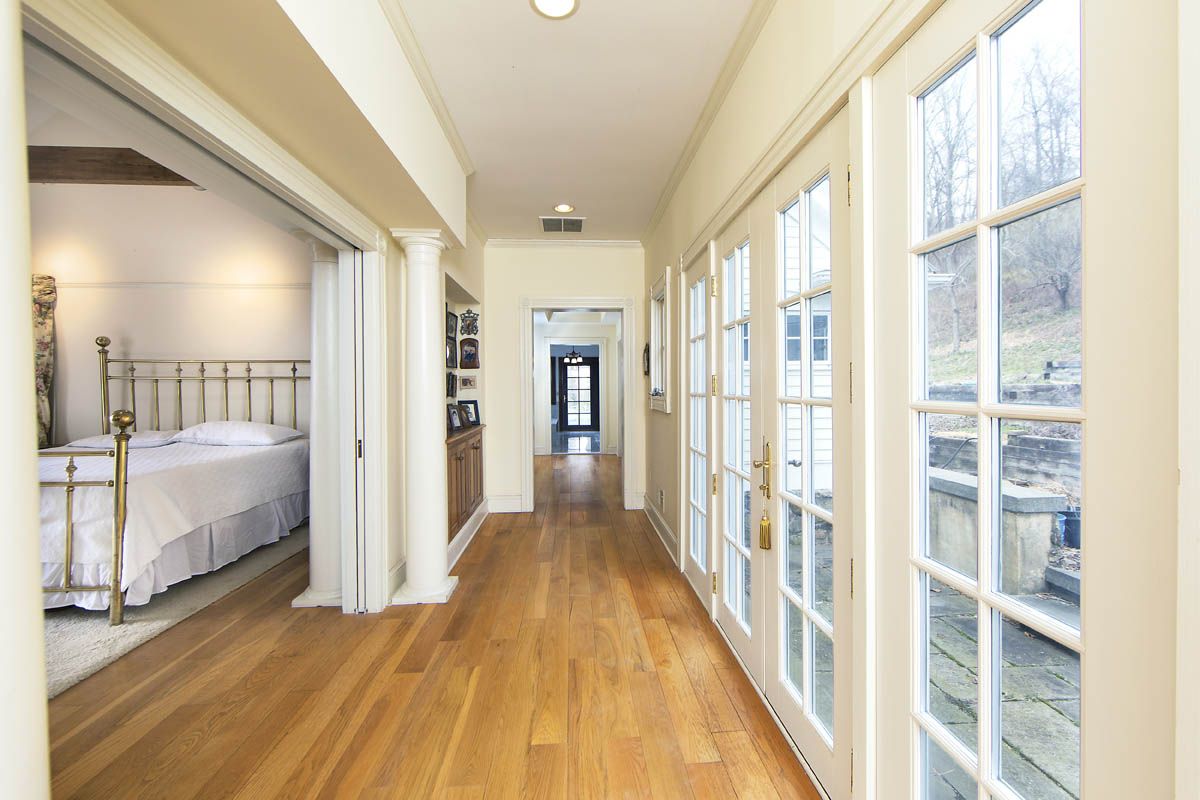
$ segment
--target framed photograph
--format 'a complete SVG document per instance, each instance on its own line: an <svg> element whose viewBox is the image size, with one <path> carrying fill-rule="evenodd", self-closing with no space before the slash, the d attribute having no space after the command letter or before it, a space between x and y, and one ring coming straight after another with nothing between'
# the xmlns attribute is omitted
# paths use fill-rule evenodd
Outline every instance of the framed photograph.
<svg viewBox="0 0 1200 800"><path fill-rule="evenodd" d="M461 357L459 363L461 369L480 369L478 346L478 340L474 338L465 338L460 341Z"/></svg>
<svg viewBox="0 0 1200 800"><path fill-rule="evenodd" d="M452 312L451 313L447 306L446 313L446 333L447 337L452 338L456 337L458 324L458 316Z"/></svg>
<svg viewBox="0 0 1200 800"><path fill-rule="evenodd" d="M446 396L450 398L456 398L458 390L458 376L452 372L448 372L447 377Z"/></svg>
<svg viewBox="0 0 1200 800"><path fill-rule="evenodd" d="M461 402L460 407L465 415L465 421L474 426L481 425L481 420L477 400L470 400Z"/></svg>
<svg viewBox="0 0 1200 800"><path fill-rule="evenodd" d="M460 408L457 404L447 404L447 426L449 430L454 431L462 430L465 427Z"/></svg>
<svg viewBox="0 0 1200 800"><path fill-rule="evenodd" d="M459 388L464 390L477 388L477 378L474 376L462 376L459 379Z"/></svg>
<svg viewBox="0 0 1200 800"><path fill-rule="evenodd" d="M644 347L643 356L643 369L645 377L650 375L650 346L648 342Z"/></svg>
<svg viewBox="0 0 1200 800"><path fill-rule="evenodd" d="M458 368L458 346L454 337L448 336L446 340L446 364L447 368L452 369Z"/></svg>

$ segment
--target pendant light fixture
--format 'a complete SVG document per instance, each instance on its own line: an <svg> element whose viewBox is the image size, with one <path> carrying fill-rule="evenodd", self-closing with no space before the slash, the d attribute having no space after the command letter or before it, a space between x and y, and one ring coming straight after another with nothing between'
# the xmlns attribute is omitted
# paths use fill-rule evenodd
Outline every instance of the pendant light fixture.
<svg viewBox="0 0 1200 800"><path fill-rule="evenodd" d="M570 364L577 364L583 361L582 355L574 349L565 356L565 363Z"/></svg>

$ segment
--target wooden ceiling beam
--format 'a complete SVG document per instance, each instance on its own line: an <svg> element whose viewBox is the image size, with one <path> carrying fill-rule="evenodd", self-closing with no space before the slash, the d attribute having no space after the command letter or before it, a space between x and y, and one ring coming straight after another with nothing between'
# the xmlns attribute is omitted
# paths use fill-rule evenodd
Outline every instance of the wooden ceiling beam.
<svg viewBox="0 0 1200 800"><path fill-rule="evenodd" d="M194 182L172 171L132 149L126 148L58 146L28 146L29 183L134 185L195 186Z"/></svg>

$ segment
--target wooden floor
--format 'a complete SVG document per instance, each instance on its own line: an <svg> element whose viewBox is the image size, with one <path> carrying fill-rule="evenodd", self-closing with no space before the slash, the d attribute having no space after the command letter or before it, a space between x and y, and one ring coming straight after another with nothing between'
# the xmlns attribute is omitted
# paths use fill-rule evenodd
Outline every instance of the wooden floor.
<svg viewBox="0 0 1200 800"><path fill-rule="evenodd" d="M599 456L555 456L536 459L537 505L533 514L491 515L457 565L460 586L446 605L392 608L380 615L345 616L332 609L291 609L289 602L306 587L306 554L299 555L137 649L49 703L54 797L120 798L315 797L328 798L581 798L818 798L767 711L642 513L621 510L618 459Z"/></svg>

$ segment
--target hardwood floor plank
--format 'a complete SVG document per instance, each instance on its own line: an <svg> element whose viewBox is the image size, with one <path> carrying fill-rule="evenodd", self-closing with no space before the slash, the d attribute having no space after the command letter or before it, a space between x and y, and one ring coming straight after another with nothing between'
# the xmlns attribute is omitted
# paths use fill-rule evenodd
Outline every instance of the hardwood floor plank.
<svg viewBox="0 0 1200 800"><path fill-rule="evenodd" d="M659 678L676 731L684 761L688 763L716 762L722 759L710 732L707 717L698 701L689 677L683 666L666 623L661 620L645 620L643 624Z"/></svg>
<svg viewBox="0 0 1200 800"><path fill-rule="evenodd" d="M653 796L640 738L635 736L609 739L606 743L605 760L608 779L608 790L606 796L613 800L639 800Z"/></svg>
<svg viewBox="0 0 1200 800"><path fill-rule="evenodd" d="M774 787L753 742L744 730L717 734L715 738L720 749L721 756L739 800L777 800L780 796Z"/></svg>
<svg viewBox="0 0 1200 800"><path fill-rule="evenodd" d="M630 680L632 693L646 765L653 796L659 800L692 797L686 769L657 673L647 672L631 673Z"/></svg>
<svg viewBox="0 0 1200 800"><path fill-rule="evenodd" d="M291 609L290 602L307 584L307 562L302 553L165 632L49 703L55 796L199 798L542 798L585 797L640 798L774 796L814 800L817 796L767 710L642 512L624 510L619 458L581 455L536 458L534 513L489 516L453 570L461 582L447 604L390 608L377 615L345 616L337 609Z"/></svg>

